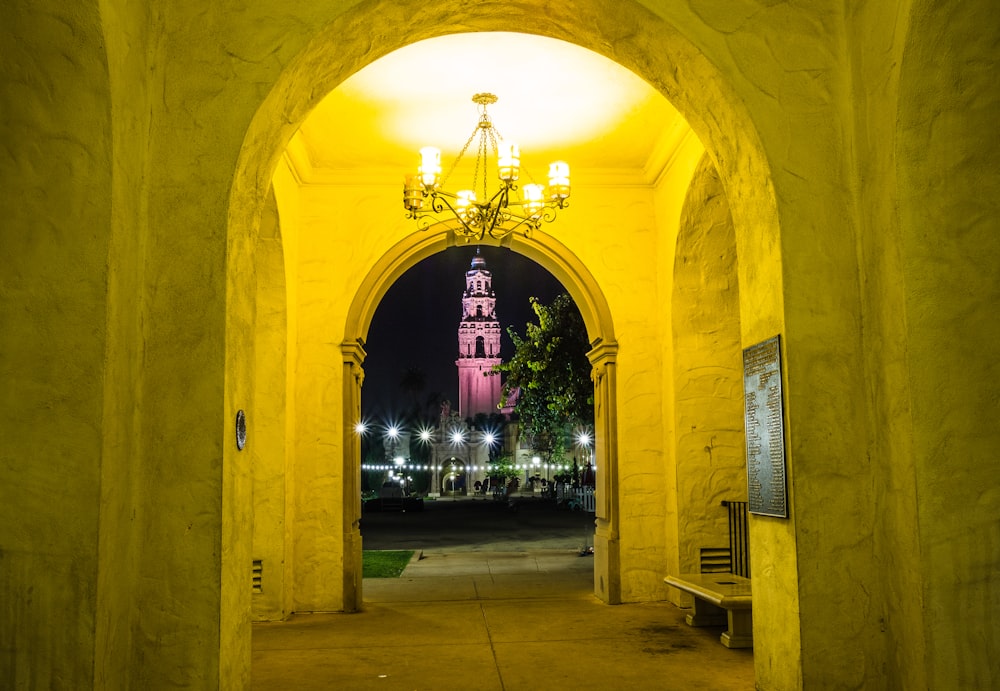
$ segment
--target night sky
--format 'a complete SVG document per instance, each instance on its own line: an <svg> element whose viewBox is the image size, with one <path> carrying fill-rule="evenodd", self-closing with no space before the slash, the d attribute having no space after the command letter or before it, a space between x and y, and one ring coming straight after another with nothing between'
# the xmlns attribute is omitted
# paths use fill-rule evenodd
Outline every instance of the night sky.
<svg viewBox="0 0 1000 691"><path fill-rule="evenodd" d="M366 344L365 376L362 392L362 415L366 421L381 423L398 419L408 400L408 395L399 387L403 373L410 367L420 368L426 376L426 386L420 397L426 399L429 394L439 393L457 408L457 372L458 328L462 313L462 297L465 286L465 277L477 248L471 245L460 248L454 247L423 260L408 271L392 285L375 312ZM565 290L555 277L535 262L505 248L481 247L480 252L493 276L493 288L496 295L496 312L502 328L501 356L505 361L513 354L513 346L507 334L507 327L512 326L523 336L526 323L537 321L529 303L529 297L538 297L545 305Z"/></svg>

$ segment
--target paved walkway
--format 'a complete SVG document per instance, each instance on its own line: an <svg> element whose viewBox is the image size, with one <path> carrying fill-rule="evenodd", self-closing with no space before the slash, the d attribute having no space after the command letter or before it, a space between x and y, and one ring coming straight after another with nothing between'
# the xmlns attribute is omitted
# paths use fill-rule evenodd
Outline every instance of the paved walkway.
<svg viewBox="0 0 1000 691"><path fill-rule="evenodd" d="M719 641L720 628L693 629L682 622L685 612L666 602L607 606L592 595L592 556L579 556L590 518L536 503L512 514L472 503L446 510L443 503L408 516L366 516L362 523L365 547L404 548L415 538L430 546L417 553L400 578L364 580L364 611L356 614L298 614L288 621L253 625L253 689L258 690L481 690L528 691L543 689L698 689L708 691L752 690L754 685L752 651L726 649ZM515 549L509 533L528 529L532 525L533 534ZM422 528L438 525L437 535L420 538ZM468 541L476 533L484 539Z"/></svg>

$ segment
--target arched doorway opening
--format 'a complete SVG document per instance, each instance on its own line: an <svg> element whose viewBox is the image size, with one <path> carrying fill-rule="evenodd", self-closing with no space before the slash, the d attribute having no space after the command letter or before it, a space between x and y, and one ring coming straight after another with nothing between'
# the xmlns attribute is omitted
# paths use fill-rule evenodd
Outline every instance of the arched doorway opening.
<svg viewBox="0 0 1000 691"><path fill-rule="evenodd" d="M616 433L617 390L615 377L617 345L609 306L596 280L574 254L557 240L543 232L534 232L531 237L510 237L509 248L534 260L559 280L576 303L585 322L593 348L588 355L592 364L595 386L595 435L593 457L595 466L610 469L605 473L598 473L595 504L596 526L594 541L595 565L595 593L610 602L620 601L620 574L617 569L618 553L618 517L614 510L614 487L617 447L609 437ZM343 378L344 400L351 402L351 423L344 426L345 473L356 474L359 465L360 443L354 432L354 421L360 419L361 384L363 380L364 343L374 312L390 285L418 261L455 243L455 236L445 228L410 235L384 254L362 282L349 311L342 350L345 370L351 373ZM350 583L357 607L361 606L361 538L358 522L359 512L344 517L353 525L350 542L354 559L345 558L344 581ZM462 473L453 465L449 485L446 472L441 475L442 491L460 492ZM345 496L345 508L352 507Z"/></svg>
<svg viewBox="0 0 1000 691"><path fill-rule="evenodd" d="M360 563L358 454L352 428L358 417L365 330L386 286L417 260L456 242L444 232L404 236L402 229L394 229L368 246L348 244L358 251L355 265L345 272L344 281L354 296L349 308L339 302L331 312L346 315L345 328L328 328L309 356L328 363L338 343L343 366L328 379L328 385L299 400L299 405L329 406L329 413L309 437L333 440L321 449L299 441L292 461L307 492L336 491L342 502L328 514L325 532L336 537L343 566L295 580L305 607L352 610L360 605ZM639 557L639 536L647 530L620 524L623 501L630 502L630 488L643 474L640 469L656 466L658 454L633 454L625 473L618 462L623 420L619 415L618 343L612 323L612 309L598 279L584 266L602 266L612 284L615 269L604 263L605 243L563 245L541 232L528 239L513 238L510 246L549 268L567 287L579 307L592 337L596 409L596 442L594 453L598 468L595 591L608 602L655 596L663 590L654 568L631 569L624 563ZM728 186L746 186L745 193L734 197L733 212L739 246L768 266L775 264L777 224L770 184L759 184L768 169L754 130L739 101L725 92L725 79L683 81L696 72L715 75L714 68L666 23L652 22L636 5L616 9L612 24L620 25L623 17L643 40L621 42L614 56L669 94L699 131ZM248 132L231 198L231 232L237 239L254 228L255 199L272 168L276 153L292 134L288 123L299 123L324 88L331 88L370 57L369 48L353 44L338 19L270 93ZM607 53L606 36L595 26L584 25L577 18L568 32L559 22L542 23L538 31ZM780 291L771 294L772 282L765 297L740 292L768 310L743 323L744 334L767 335L780 318ZM627 446L660 445L664 439L635 434L658 405L645 405L630 412ZM691 61L698 67L685 77L674 71L667 52L649 55L644 47L657 42L686 49L672 57ZM630 362L655 361L655 337L646 332L633 342L643 346L629 353ZM700 106L724 104L729 120L725 126L699 118ZM629 514L652 525L662 520L667 508L650 503ZM401 45L408 39L388 27L385 51ZM447 20L452 8L436 6L423 10ZM245 276L231 272L231 293L238 294ZM752 246L738 229L752 226L756 234ZM488 20L482 29L505 28L510 17L491 25ZM608 10L588 6L585 15ZM647 238L656 239L655 221L650 221L652 230ZM235 251L230 263L247 259ZM312 499L306 495L296 501L305 506ZM621 544L629 544L630 553L622 556ZM324 40L338 49L334 58ZM298 81L308 75L308 90ZM630 373L630 383L639 381L637 373ZM640 224L624 232L645 230ZM615 237L609 228L602 239Z"/></svg>
<svg viewBox="0 0 1000 691"><path fill-rule="evenodd" d="M466 482L466 466L465 462L453 457L444 463L441 474L441 482L440 491L443 496L463 496L467 493Z"/></svg>

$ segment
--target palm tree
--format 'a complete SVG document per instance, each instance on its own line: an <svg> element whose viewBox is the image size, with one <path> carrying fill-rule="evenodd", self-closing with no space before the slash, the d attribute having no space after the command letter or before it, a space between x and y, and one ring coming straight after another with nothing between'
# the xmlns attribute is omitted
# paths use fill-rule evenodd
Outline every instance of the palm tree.
<svg viewBox="0 0 1000 691"><path fill-rule="evenodd" d="M420 394L426 387L426 374L419 366L409 366L402 373L399 384L400 389L407 395L409 406L409 415L412 420L418 420L420 417Z"/></svg>

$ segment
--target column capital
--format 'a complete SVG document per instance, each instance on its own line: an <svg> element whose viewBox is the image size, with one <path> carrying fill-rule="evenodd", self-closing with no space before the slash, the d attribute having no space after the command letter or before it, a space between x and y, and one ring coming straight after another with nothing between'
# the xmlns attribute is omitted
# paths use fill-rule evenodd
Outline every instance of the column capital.
<svg viewBox="0 0 1000 691"><path fill-rule="evenodd" d="M592 349L586 354L592 366L596 366L616 363L618 348L617 341L612 340L608 341L601 339L596 339L592 344Z"/></svg>
<svg viewBox="0 0 1000 691"><path fill-rule="evenodd" d="M353 341L348 340L341 343L340 346L345 364L360 365L364 362L367 354L364 347L363 341L360 338Z"/></svg>

